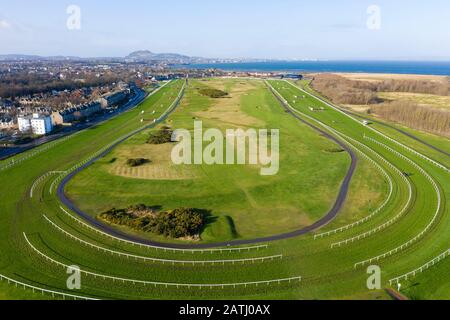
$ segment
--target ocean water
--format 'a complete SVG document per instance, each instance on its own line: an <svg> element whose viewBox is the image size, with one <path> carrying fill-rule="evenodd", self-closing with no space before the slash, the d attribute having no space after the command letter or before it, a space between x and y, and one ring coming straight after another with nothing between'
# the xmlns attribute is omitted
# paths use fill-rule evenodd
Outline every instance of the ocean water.
<svg viewBox="0 0 450 320"><path fill-rule="evenodd" d="M278 62L233 63L201 64L192 64L183 67L203 69L215 68L230 71L258 71L262 72L271 71L302 72L328 72L363 73L383 73L406 74L439 75L450 76L450 61L446 62L414 61L320 61L284 62L280 61Z"/></svg>

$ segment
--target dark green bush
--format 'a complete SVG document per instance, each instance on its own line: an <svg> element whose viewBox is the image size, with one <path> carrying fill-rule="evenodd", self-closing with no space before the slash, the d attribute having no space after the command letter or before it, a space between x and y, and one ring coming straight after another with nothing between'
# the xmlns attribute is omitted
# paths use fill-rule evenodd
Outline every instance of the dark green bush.
<svg viewBox="0 0 450 320"><path fill-rule="evenodd" d="M131 167L137 167L150 162L150 161L151 160L142 158L139 158L135 159L128 159L127 161L127 165Z"/></svg>
<svg viewBox="0 0 450 320"><path fill-rule="evenodd" d="M201 89L199 89L199 93L205 96L207 96L211 98L222 98L229 95L228 94L228 93L217 89L205 88Z"/></svg>
<svg viewBox="0 0 450 320"><path fill-rule="evenodd" d="M147 143L152 144L158 145L161 144L169 143L172 141L172 137L173 131L168 127L163 127L162 129L156 132L151 134L147 142Z"/></svg>

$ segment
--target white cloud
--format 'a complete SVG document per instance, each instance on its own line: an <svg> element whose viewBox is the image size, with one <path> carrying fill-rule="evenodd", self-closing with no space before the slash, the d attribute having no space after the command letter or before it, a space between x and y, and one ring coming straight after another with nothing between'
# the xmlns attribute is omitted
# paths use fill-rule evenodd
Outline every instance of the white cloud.
<svg viewBox="0 0 450 320"><path fill-rule="evenodd" d="M4 20L0 20L0 29L9 29L11 28L11 24L8 21Z"/></svg>

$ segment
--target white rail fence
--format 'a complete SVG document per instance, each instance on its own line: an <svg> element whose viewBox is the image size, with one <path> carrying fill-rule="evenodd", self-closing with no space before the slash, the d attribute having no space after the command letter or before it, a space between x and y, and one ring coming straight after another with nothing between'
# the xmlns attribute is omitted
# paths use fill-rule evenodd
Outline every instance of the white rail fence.
<svg viewBox="0 0 450 320"><path fill-rule="evenodd" d="M41 293L42 295L46 294L52 296L53 298L60 297L64 299L83 300L99 300L93 298L77 295L70 294L62 292L51 290L46 289L31 285L21 282L0 274L0 281L5 281L9 284L13 284L17 288L30 289L34 293Z"/></svg>
<svg viewBox="0 0 450 320"><path fill-rule="evenodd" d="M64 137L48 143L38 147L32 151L27 153L23 156L11 159L5 164L0 165L0 172L7 169L11 168L31 158L52 148L68 140L85 131L86 129L79 131ZM165 84L154 91L147 97L149 97L153 95L170 83L172 82L170 81L165 83ZM137 102L136 106L143 101L142 100ZM100 122L100 124L108 121L108 120Z"/></svg>
<svg viewBox="0 0 450 320"><path fill-rule="evenodd" d="M355 264L355 269L359 266L363 266L374 261L378 261L394 254L405 249L417 241L425 235L431 228L434 224L439 214L441 207L441 193L437 184L429 174L422 168L409 158L405 156L386 145L373 139L364 136L364 138L369 139L412 164L415 167L430 181L434 188L436 192L437 196L437 208L435 213L431 221L422 232L412 239L400 246L383 254L361 262ZM309 116L300 112L294 108L275 90L275 91L291 109L297 112L302 114L312 120L317 122L323 126L328 128L333 131L337 132L336 130ZM308 94L313 97L318 98L312 95L288 82L292 86ZM338 109L336 110L340 112L349 117L349 116ZM335 107L326 103L335 110ZM352 119L359 122L359 121L351 117L350 118ZM268 85L273 89L273 88L269 83ZM380 135L385 136L381 132ZM322 101L321 99L318 100Z"/></svg>
<svg viewBox="0 0 450 320"><path fill-rule="evenodd" d="M267 244L247 247L219 248L205 249L183 249L171 248L160 246L155 246L149 245L127 240L111 235L96 228L79 219L69 212L62 207L60 208L64 214L82 226L100 235L116 241L138 247L164 251L164 252L201 253L211 253L238 252L265 249L269 248Z"/></svg>
<svg viewBox="0 0 450 320"><path fill-rule="evenodd" d="M231 287L233 288L254 286L298 282L302 281L302 277L293 277L280 279L259 281L219 284L198 284L176 283L170 283L139 280L112 276L81 270L80 273L104 280L111 280L112 282L129 283L134 285L139 284L149 286L171 288L212 288L210 289L216 288L223 289ZM64 269L67 270L70 266L55 260L38 250L29 240L25 233L23 233L25 239L30 248L40 256L51 263Z"/></svg>
<svg viewBox="0 0 450 320"><path fill-rule="evenodd" d="M28 152L24 155L10 160L7 163L0 165L0 171L2 171L13 167L27 160L48 150L74 137L82 131L80 131L75 133L46 144L40 147L38 147L34 150L30 152Z"/></svg>
<svg viewBox="0 0 450 320"><path fill-rule="evenodd" d="M365 138L379 145L393 153L402 158L411 164L424 175L429 182L430 182L435 190L437 197L437 208L430 223L416 236L407 242L396 248L378 256L371 258L367 260L356 263L354 267L356 268L380 260L397 253L403 250L419 240L431 229L438 217L441 209L441 192L437 184L431 176L422 168L418 165L412 160L402 154L398 152L386 145L372 138L367 137Z"/></svg>
<svg viewBox="0 0 450 320"><path fill-rule="evenodd" d="M404 149L410 152L445 171L448 173L450 172L450 169L438 162L409 147L398 141L394 139L371 127L365 127L386 139L398 145ZM339 112L349 118L363 125L359 120L346 113L336 106L335 106L321 98L314 95L297 86L286 80L284 81L289 84L295 88L305 93L311 97L325 104L331 108Z"/></svg>
<svg viewBox="0 0 450 320"><path fill-rule="evenodd" d="M437 264L449 256L450 256L450 249L449 249L444 252L435 258L418 268L401 276L389 280L389 284L391 285L400 283L402 280L406 280L406 281L410 278L415 277L416 275L421 273L427 270L433 266Z"/></svg>
<svg viewBox="0 0 450 320"><path fill-rule="evenodd" d="M57 230L66 236L86 246L94 249L100 251L113 255L124 258L134 260L140 260L148 262L155 262L165 264L169 264L174 265L178 264L185 265L222 265L231 264L233 265L238 264L255 263L260 262L271 261L284 258L282 254L270 256L240 259L218 260L202 260L204 261L196 260L182 260L164 259L140 256L138 255L130 254L113 250L99 246L81 239L73 235L60 227L55 223L49 219L45 214L44 219L52 226Z"/></svg>
<svg viewBox="0 0 450 320"><path fill-rule="evenodd" d="M178 252L193 252L191 253L200 252L208 252L212 253L219 252L237 252L255 250L263 249L268 247L268 245L261 245L242 248L232 248L210 249L179 249L147 245L133 242L116 237L103 232L76 218L61 207L64 213L82 225L104 236L126 243L159 250ZM65 176L77 170L98 157L107 150L119 142L140 132L150 126L146 125L131 132L117 139L113 142L105 146L90 156L69 169L52 184L50 191L51 192L57 183L61 181ZM185 82L176 97L176 98L161 116L155 120L155 123L161 122L176 106L183 96L186 86ZM157 92L153 92L154 95Z"/></svg>
<svg viewBox="0 0 450 320"><path fill-rule="evenodd" d="M354 146L356 144L367 149L372 152L387 165L397 173L401 177L408 187L409 193L408 201L398 214L392 219L378 227L357 236L338 242L332 244L331 249L355 242L368 237L384 229L393 224L405 214L411 203L413 195L412 186L410 182L400 170L390 162L369 147L354 139L322 123L325 128L339 136L349 145L375 165L379 166L376 162L359 149ZM390 195L386 201L373 213L367 217L346 226L321 234L315 236L315 239L328 235L334 234L357 226L369 220L384 209L392 195L392 181L388 175L390 186ZM296 112L309 117L309 116L298 111ZM352 141L353 145L349 142Z"/></svg>
<svg viewBox="0 0 450 320"><path fill-rule="evenodd" d="M149 125L145 125L132 131L132 132L126 134L118 138L112 142L105 146L100 149L82 161L76 164L65 172L69 174L73 172L82 167L96 158L118 143L150 127ZM163 120L172 110L179 102L184 92L186 84L184 84L180 90L177 97L174 101L164 113L157 119L155 119L153 125ZM165 85L159 88L159 89L152 93L152 95L154 94L168 84L167 82Z"/></svg>
<svg viewBox="0 0 450 320"><path fill-rule="evenodd" d="M409 187L409 194L410 194L408 202L394 221L389 222L378 228L361 236L346 240L340 243L336 243L331 245L332 248L358 240L368 236L392 224L401 216L402 216L407 209L412 199L412 187L410 183L402 173L395 166L380 155L368 147L352 138L351 138L316 119L292 107L289 103L273 86L266 82L271 89L278 95L291 110L317 123L343 140L350 146L356 150L371 162L381 169L376 162L366 154L348 141L350 140L359 145L362 146L376 154L381 160L398 173L405 181ZM316 235L314 238L316 239L347 230L363 223L371 219L375 215L379 213L387 204L389 201L389 196L388 200L384 202L380 208L369 216L361 220L343 227L320 234ZM390 186L392 187L392 181L388 175L388 181L390 182ZM392 188L390 194L391 197L392 194Z"/></svg>
<svg viewBox="0 0 450 320"><path fill-rule="evenodd" d="M34 191L37 186L50 176L58 174L63 174L66 172L62 171L51 171L46 173L34 181L34 182L30 190L30 195L29 193L30 198L33 198Z"/></svg>
<svg viewBox="0 0 450 320"><path fill-rule="evenodd" d="M333 243L331 246L332 249L353 243L360 240L364 239L377 233L387 228L392 225L400 219L407 211L410 206L413 199L413 193L412 186L408 179L402 174L402 177L408 186L408 195L409 193L408 199L406 203L399 213L391 219L379 226L366 232L342 241Z"/></svg>
<svg viewBox="0 0 450 320"><path fill-rule="evenodd" d="M370 220L381 212L387 205L392 198L393 192L393 181L391 177L379 164L366 154L357 148L353 145L352 147L376 167L383 175L387 179L389 186L389 194L386 200L382 204L382 205L369 215L355 222L333 230L315 235L314 238L315 240L319 239L342 232L349 230L358 226ZM375 156L391 168L391 169L396 170L401 173L397 168L376 152L371 149L358 141L343 134L340 134L347 139L358 145L367 149L372 152ZM400 176L404 178L403 174Z"/></svg>

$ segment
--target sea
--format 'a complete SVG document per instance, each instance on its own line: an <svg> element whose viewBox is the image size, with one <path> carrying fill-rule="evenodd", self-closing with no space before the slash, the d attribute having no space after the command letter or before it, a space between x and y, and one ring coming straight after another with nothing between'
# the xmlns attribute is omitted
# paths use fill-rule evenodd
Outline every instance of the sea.
<svg viewBox="0 0 450 320"><path fill-rule="evenodd" d="M276 61L274 62L260 62L238 63L222 63L200 64L191 64L177 67L193 68L200 69L207 69L214 68L229 71L241 71L264 72L272 71L295 72L329 72L352 73L377 73L400 74L435 75L446 76L450 76L450 61L353 61Z"/></svg>

